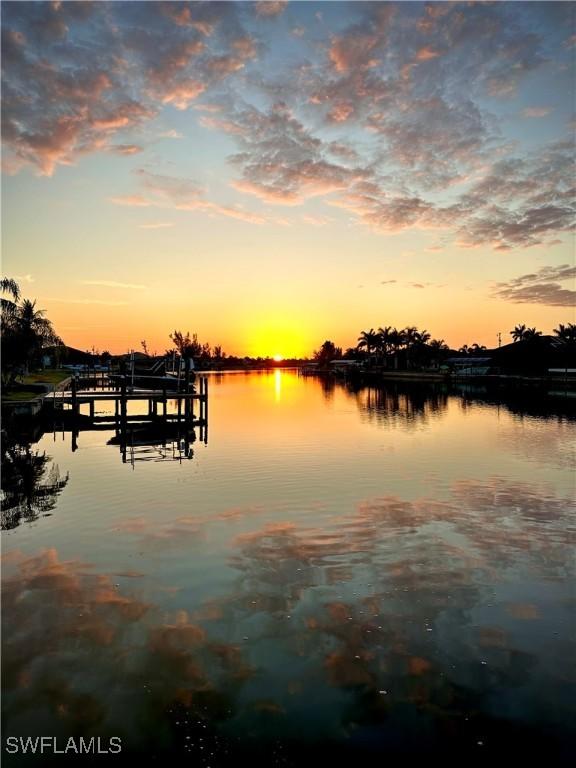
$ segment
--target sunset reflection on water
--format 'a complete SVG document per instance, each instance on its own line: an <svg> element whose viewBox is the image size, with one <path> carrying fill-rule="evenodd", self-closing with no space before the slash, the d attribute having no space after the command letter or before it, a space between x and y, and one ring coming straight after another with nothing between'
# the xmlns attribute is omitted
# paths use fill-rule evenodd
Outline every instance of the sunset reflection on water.
<svg viewBox="0 0 576 768"><path fill-rule="evenodd" d="M568 462L576 431L571 414L519 415L514 408L434 387L391 386L386 390L352 389L278 370L268 374L224 374L212 377L209 445L197 444L192 462L148 462L128 472L106 432L80 432L77 451L50 432L29 450L45 453L68 481L54 494L51 517L22 518L5 533L3 547L3 734L120 735L127 753L191 755L198 765L231 765L248 756L263 765L304 765L322 755L336 762L354 757L447 755L470 761L496 755L544 755L567 762L574 716L574 483Z"/></svg>

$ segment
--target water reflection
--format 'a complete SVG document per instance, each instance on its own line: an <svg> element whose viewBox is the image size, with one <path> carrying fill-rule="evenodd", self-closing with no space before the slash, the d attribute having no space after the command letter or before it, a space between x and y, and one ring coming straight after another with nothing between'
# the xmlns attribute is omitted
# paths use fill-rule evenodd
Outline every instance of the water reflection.
<svg viewBox="0 0 576 768"><path fill-rule="evenodd" d="M63 491L68 482L69 476L61 477L59 468L46 453L32 447L31 442L20 442L10 433L3 431L1 468L2 472L2 501L1 526L3 530L13 529L23 522L33 522L41 516L47 516L55 508L59 494Z"/></svg>
<svg viewBox="0 0 576 768"><path fill-rule="evenodd" d="M481 745L483 756L546 754L550 760L567 758L575 707L570 695L576 680L569 663L573 647L568 628L573 609L570 527L575 503L544 485L511 483L497 477L485 482L459 480L446 501L387 497L365 500L351 513L321 526L286 521L263 525L233 538L228 563L236 575L228 592L207 598L195 609L162 606L150 597L137 573L122 577L96 573L86 562L61 560L54 549L29 558L14 552L4 567L4 638L5 734L24 722L30 734L40 721L51 733L120 734L133 748L190 753L203 765L231 765L244 758L273 753L282 765L308 765L318 745L333 759L351 749L368 756L442 754L448 739L452 755L473 757ZM215 524L208 517L187 521L195 534ZM150 525L133 523L126 532L150 534ZM233 518L261 513L261 509L234 510ZM182 528L166 534L182 541Z"/></svg>
<svg viewBox="0 0 576 768"><path fill-rule="evenodd" d="M107 445L118 445L123 463L129 463L134 470L138 462L157 461L178 461L191 460L194 455L192 446L196 439L196 431L190 424L184 421L178 422L164 422L158 421L134 425L122 421L117 428L114 436L107 441Z"/></svg>
<svg viewBox="0 0 576 768"><path fill-rule="evenodd" d="M278 374L222 376L213 401L215 448L190 458L195 436L148 423L81 437L83 450L71 455L67 442L50 449L62 466L66 456L74 479L74 526L23 528L13 532L4 560L3 640L4 734L122 736L125 750L119 765L138 752L148 762L174 756L200 766L275 765L292 766L454 756L459 761L543 758L559 766L571 756L576 679L573 669L574 560L572 555L575 506L567 461L559 461L574 433L569 412L559 409L552 420L516 414L504 403L501 412L478 394L398 383L385 389L333 386ZM387 432L397 452L382 452ZM115 452L139 472L126 472ZM72 489L59 500L65 507Z"/></svg>
<svg viewBox="0 0 576 768"><path fill-rule="evenodd" d="M368 386L353 390L357 405L362 414L370 420L382 425L400 424L404 426L416 426L420 423L425 423L431 419L441 417L447 409L449 398L446 388L432 385L402 385L402 383L393 383L384 387L374 387Z"/></svg>

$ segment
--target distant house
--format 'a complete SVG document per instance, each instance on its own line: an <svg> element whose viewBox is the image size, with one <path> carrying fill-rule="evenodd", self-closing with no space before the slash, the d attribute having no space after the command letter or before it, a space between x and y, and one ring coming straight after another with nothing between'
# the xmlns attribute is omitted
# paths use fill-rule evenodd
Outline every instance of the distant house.
<svg viewBox="0 0 576 768"><path fill-rule="evenodd" d="M445 362L452 372L462 376L471 375L475 376L488 374L492 366L492 357L469 356L464 357L449 357Z"/></svg>
<svg viewBox="0 0 576 768"><path fill-rule="evenodd" d="M576 362L573 351L558 345L556 338L549 336L541 336L534 338L511 343L490 351L492 361L502 373L547 376L550 368L574 368Z"/></svg>
<svg viewBox="0 0 576 768"><path fill-rule="evenodd" d="M328 366L329 368L335 376L347 376L351 374L358 373L365 367L359 360L331 360Z"/></svg>

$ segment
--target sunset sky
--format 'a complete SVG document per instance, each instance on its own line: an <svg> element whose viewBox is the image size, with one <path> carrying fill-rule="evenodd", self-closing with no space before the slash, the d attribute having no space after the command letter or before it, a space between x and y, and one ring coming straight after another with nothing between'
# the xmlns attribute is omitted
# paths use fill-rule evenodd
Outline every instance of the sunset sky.
<svg viewBox="0 0 576 768"><path fill-rule="evenodd" d="M346 348L370 327L417 325L454 346L476 342L492 347L518 322L549 332L560 322L573 322L575 259L573 235L574 163L575 4L546 2L480 4L355 2L162 3L118 2L2 2L3 125L2 228L3 274L18 279L26 297L36 298L67 345L121 353L147 340L149 349L161 353L170 346L169 333L179 328L237 355L308 355L327 338Z"/></svg>

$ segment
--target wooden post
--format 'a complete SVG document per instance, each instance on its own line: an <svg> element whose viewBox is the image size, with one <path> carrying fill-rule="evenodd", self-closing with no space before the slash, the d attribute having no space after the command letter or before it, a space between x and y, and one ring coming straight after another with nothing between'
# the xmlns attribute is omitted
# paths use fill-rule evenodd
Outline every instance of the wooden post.
<svg viewBox="0 0 576 768"><path fill-rule="evenodd" d="M163 391L163 415L164 419L166 419L167 413L167 405L166 388L164 388Z"/></svg>
<svg viewBox="0 0 576 768"><path fill-rule="evenodd" d="M199 395L199 406L200 408L199 419L201 422L205 421L206 415L205 390L206 392L206 378L202 377L200 380Z"/></svg>
<svg viewBox="0 0 576 768"><path fill-rule="evenodd" d="M93 419L94 419L95 413L95 400L92 398L90 401L90 418Z"/></svg>
<svg viewBox="0 0 576 768"><path fill-rule="evenodd" d="M126 376L124 375L121 379L121 396L120 394L121 399L120 403L121 409L121 416L124 421L126 420L127 412L127 389Z"/></svg>
<svg viewBox="0 0 576 768"><path fill-rule="evenodd" d="M77 406L77 381L75 375L71 381L72 404L72 409L74 414L76 414Z"/></svg>
<svg viewBox="0 0 576 768"><path fill-rule="evenodd" d="M185 386L184 390L186 395L185 404L185 419L188 421L190 417L191 407L190 409L191 402L192 402L188 396L190 393L190 360L189 356L184 358L185 370Z"/></svg>

